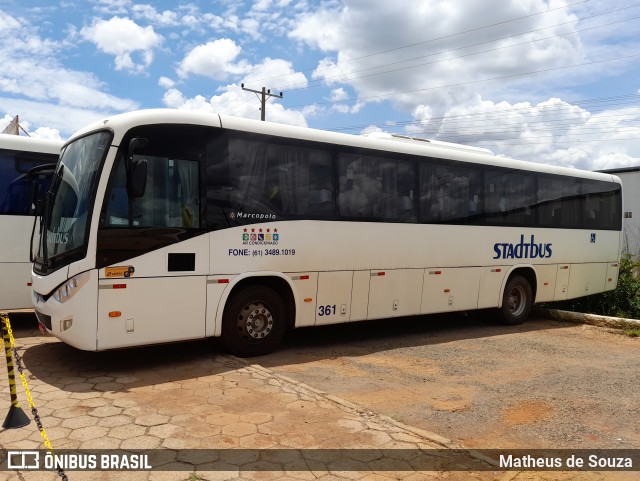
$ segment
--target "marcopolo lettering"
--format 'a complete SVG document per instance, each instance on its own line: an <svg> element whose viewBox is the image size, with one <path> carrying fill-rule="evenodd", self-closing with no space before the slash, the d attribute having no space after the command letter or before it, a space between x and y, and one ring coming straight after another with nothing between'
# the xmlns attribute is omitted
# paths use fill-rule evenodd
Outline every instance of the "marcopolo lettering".
<svg viewBox="0 0 640 481"><path fill-rule="evenodd" d="M232 213L230 217L232 218L245 219L268 220L275 220L277 215L268 213L247 213L239 211L236 213Z"/></svg>
<svg viewBox="0 0 640 481"><path fill-rule="evenodd" d="M550 258L552 255L552 243L539 243L535 241L534 235L531 235L529 242L525 242L525 236L521 234L519 243L495 243L493 248L495 253L493 259L537 259Z"/></svg>

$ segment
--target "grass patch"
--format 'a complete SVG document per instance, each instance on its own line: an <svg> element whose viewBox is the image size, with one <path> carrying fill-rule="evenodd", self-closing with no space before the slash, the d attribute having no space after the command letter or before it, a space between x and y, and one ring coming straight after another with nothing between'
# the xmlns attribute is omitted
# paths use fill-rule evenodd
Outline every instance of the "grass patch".
<svg viewBox="0 0 640 481"><path fill-rule="evenodd" d="M189 475L189 477L184 481L206 481L206 479L202 477L201 477L195 473L193 473Z"/></svg>
<svg viewBox="0 0 640 481"><path fill-rule="evenodd" d="M634 329L632 330L626 330L625 329L624 334L630 337L640 337L640 329Z"/></svg>

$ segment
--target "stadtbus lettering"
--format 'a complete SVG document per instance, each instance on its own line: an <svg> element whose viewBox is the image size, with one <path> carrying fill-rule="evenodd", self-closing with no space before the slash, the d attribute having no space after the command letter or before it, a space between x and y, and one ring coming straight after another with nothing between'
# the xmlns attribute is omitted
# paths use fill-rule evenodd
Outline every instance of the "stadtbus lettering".
<svg viewBox="0 0 640 481"><path fill-rule="evenodd" d="M519 243L494 243L494 249L495 255L492 259L537 259L550 258L552 255L552 243L539 243L535 241L534 235L530 235L530 241L525 243L525 236L521 234Z"/></svg>

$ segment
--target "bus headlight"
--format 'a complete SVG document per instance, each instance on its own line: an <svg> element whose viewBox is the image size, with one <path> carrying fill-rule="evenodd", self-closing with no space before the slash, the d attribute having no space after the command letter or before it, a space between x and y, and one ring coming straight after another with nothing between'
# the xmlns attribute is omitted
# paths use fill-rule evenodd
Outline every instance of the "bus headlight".
<svg viewBox="0 0 640 481"><path fill-rule="evenodd" d="M89 275L87 272L78 275L66 281L66 282L56 289L53 295L54 299L59 302L62 303L73 297L78 290L83 285L88 281Z"/></svg>

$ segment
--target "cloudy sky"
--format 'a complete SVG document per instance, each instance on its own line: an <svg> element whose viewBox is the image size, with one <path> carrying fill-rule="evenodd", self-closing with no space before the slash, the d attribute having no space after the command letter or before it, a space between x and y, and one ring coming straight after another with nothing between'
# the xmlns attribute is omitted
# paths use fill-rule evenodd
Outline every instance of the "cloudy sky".
<svg viewBox="0 0 640 481"><path fill-rule="evenodd" d="M263 86L284 98L270 98L266 110L267 121L359 134L371 131L384 131L486 147L501 155L551 164L594 169L640 166L640 2L600 0L187 0L182 2L118 0L63 0L57 3L42 0L0 1L0 130L17 114L25 128L35 136L65 139L88 122L129 110L163 107L193 109L259 119L259 99L240 85L259 91Z"/></svg>

